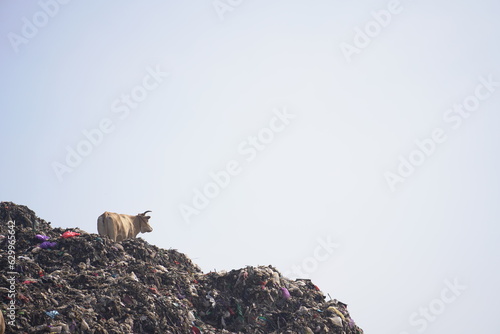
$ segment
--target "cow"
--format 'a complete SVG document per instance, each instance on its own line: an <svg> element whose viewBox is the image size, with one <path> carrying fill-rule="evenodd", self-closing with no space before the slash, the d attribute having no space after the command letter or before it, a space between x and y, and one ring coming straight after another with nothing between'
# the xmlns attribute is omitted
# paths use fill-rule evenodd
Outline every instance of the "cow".
<svg viewBox="0 0 500 334"><path fill-rule="evenodd" d="M4 334L5 332L5 326L6 328L5 321L3 315L3 313L1 309L0 311L0 334Z"/></svg>
<svg viewBox="0 0 500 334"><path fill-rule="evenodd" d="M116 242L131 238L135 238L140 232L145 233L152 232L153 230L149 223L150 216L146 216L146 213L151 212L150 210L143 212L134 216L130 215L113 213L111 212L105 212L98 217L97 223L98 233L103 236L107 236L112 240Z"/></svg>

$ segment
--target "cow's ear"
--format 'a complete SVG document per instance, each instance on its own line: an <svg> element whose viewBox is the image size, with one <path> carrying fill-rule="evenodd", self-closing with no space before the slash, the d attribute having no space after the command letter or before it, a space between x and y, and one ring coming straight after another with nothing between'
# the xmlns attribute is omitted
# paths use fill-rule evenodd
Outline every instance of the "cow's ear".
<svg viewBox="0 0 500 334"><path fill-rule="evenodd" d="M149 220L151 217L152 216L145 216L145 218Z"/></svg>

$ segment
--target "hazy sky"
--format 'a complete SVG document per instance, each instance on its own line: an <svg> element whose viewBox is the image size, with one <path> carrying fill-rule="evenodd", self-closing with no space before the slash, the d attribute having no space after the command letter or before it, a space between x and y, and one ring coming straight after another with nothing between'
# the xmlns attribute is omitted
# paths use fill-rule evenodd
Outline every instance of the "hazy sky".
<svg viewBox="0 0 500 334"><path fill-rule="evenodd" d="M204 271L237 269L248 265L273 265L291 277L310 277L324 292L348 304L352 316L367 333L396 334L435 333L477 333L494 331L500 301L499 272L500 161L497 157L500 141L500 47L500 4L495 0L440 2L426 0L360 1L234 0L85 2L56 0L22 2L10 0L0 2L0 102L1 178L0 199L26 205L57 227L77 227L96 233L96 218L104 211L134 214L151 209L153 233L140 235L153 244L187 253Z"/></svg>

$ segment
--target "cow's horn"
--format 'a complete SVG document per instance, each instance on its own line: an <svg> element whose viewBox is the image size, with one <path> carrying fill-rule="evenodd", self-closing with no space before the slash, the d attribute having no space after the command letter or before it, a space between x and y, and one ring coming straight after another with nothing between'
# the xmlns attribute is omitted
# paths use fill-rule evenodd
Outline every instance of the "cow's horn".
<svg viewBox="0 0 500 334"><path fill-rule="evenodd" d="M153 212L150 210L145 211L142 215L144 215L149 212Z"/></svg>

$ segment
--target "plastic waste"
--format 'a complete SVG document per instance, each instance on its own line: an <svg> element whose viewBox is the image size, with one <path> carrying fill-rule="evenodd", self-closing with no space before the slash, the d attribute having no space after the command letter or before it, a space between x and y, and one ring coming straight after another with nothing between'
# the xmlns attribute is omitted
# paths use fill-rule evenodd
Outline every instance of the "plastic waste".
<svg viewBox="0 0 500 334"><path fill-rule="evenodd" d="M57 310L53 310L51 311L47 311L44 313L53 319L58 315L59 315L59 312Z"/></svg>
<svg viewBox="0 0 500 334"><path fill-rule="evenodd" d="M285 299L289 299L291 297L289 292L287 288L283 287L284 288L280 288L282 295L283 298Z"/></svg>
<svg viewBox="0 0 500 334"><path fill-rule="evenodd" d="M41 243L38 247L43 248L41 249L46 249L53 248L57 246L57 242L56 242L45 241Z"/></svg>
<svg viewBox="0 0 500 334"><path fill-rule="evenodd" d="M63 238L71 238L77 236L78 236L81 234L76 232L71 231L67 231L65 232L60 236Z"/></svg>
<svg viewBox="0 0 500 334"><path fill-rule="evenodd" d="M249 266L236 270L205 273L185 255L174 249L162 249L150 244L140 237L116 243L95 234L75 229L52 228L50 224L36 216L29 208L11 203L0 203L0 236L7 233L7 218L16 221L16 303L17 310L15 326L8 325L7 333L76 333L112 334L116 333L167 334L187 333L196 334L309 334L330 333L359 334L363 333L350 317L346 304L335 300L330 300L308 279L289 280L272 266ZM6 247L0 247L0 268L8 268ZM9 302L8 289L0 289L0 299L4 301L3 311ZM50 240L57 240L56 246L45 249L38 246ZM8 287L7 275L0 275L0 286ZM33 230L33 221L38 222L37 231ZM37 235L50 238L46 240L38 239Z"/></svg>

